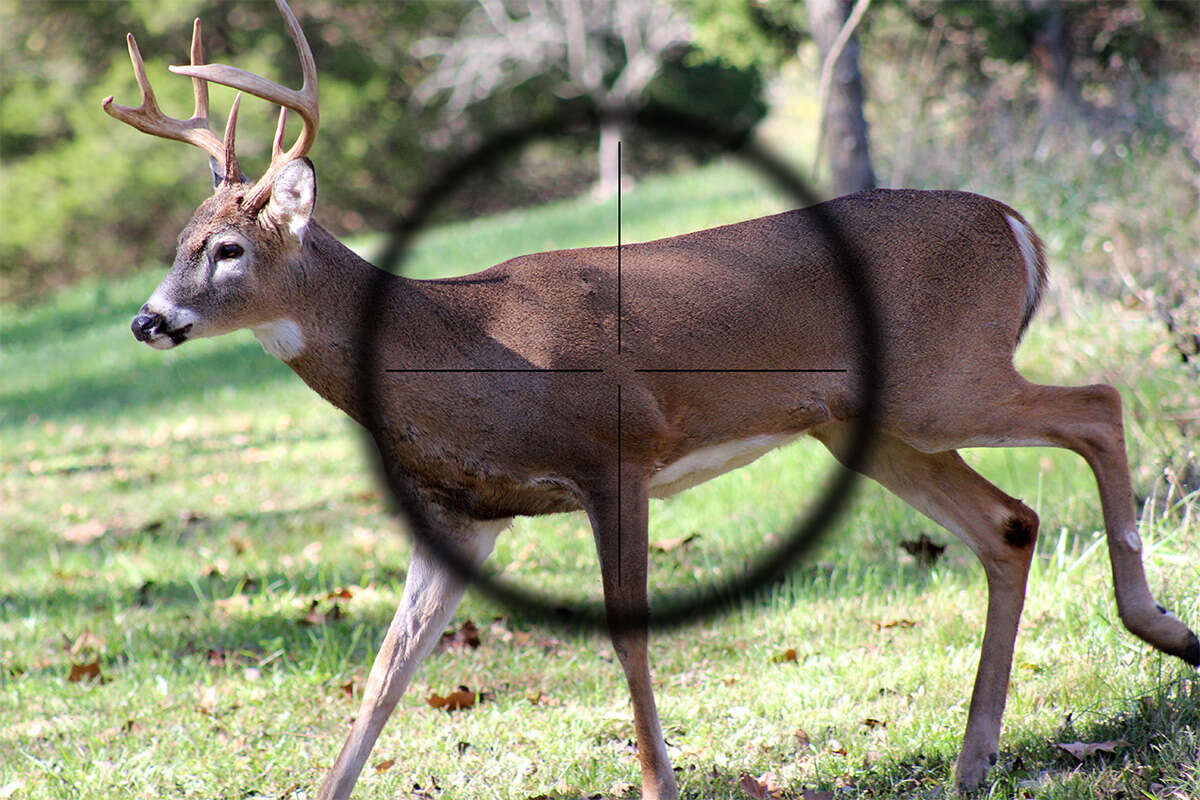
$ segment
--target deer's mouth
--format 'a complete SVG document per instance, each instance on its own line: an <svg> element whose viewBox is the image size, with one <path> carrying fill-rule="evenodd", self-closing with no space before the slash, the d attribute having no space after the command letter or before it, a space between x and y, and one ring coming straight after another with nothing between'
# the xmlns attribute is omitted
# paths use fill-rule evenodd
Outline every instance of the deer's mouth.
<svg viewBox="0 0 1200 800"><path fill-rule="evenodd" d="M169 349L186 341L193 326L191 322L172 328L167 320L163 315L156 312L149 312L145 307L136 315L131 324L132 333L137 340L157 349Z"/></svg>

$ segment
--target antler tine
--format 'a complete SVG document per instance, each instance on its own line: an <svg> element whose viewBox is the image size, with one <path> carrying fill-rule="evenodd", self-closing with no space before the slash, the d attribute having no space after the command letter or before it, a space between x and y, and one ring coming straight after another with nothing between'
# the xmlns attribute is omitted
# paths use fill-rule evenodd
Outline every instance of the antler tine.
<svg viewBox="0 0 1200 800"><path fill-rule="evenodd" d="M232 184L243 180L242 172L235 151L235 136L238 113L242 96L240 91L235 97L228 117L223 140L224 156L224 181Z"/></svg>
<svg viewBox="0 0 1200 800"><path fill-rule="evenodd" d="M288 32L297 49L302 67L303 83L299 90L293 90L242 69L223 64L208 64L200 66L170 67L172 72L228 86L262 98L296 112L301 118L303 126L295 144L285 153L281 153L281 144L274 146L271 165L249 195L247 206L256 210L265 202L278 171L288 162L306 154L314 143L319 124L319 110L317 86L317 71L311 49L296 17L285 0L276 0L276 5L284 18ZM277 134L277 142L281 142L283 121Z"/></svg>
<svg viewBox="0 0 1200 800"><path fill-rule="evenodd" d="M102 102L102 109L111 116L145 133L191 144L200 148L224 166L225 156L223 144L209 127L207 86L195 86L195 113L191 119L182 120L166 116L159 107L145 70L145 66L133 34L127 34L127 44L136 79L141 91L142 103L136 108L115 104L111 95ZM199 19L194 28L192 48L192 61L202 60L202 51L199 45Z"/></svg>
<svg viewBox="0 0 1200 800"><path fill-rule="evenodd" d="M209 119L209 98L207 81L197 78L193 78L193 83L195 102L193 118L201 119ZM201 30L201 21L198 16L194 20L192 41L190 51L190 65L198 66L204 64Z"/></svg>

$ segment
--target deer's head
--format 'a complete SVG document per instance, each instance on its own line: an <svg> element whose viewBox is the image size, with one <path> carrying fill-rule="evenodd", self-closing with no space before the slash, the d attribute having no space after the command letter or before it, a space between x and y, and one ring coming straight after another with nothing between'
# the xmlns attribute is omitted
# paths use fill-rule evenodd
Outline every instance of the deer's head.
<svg viewBox="0 0 1200 800"><path fill-rule="evenodd" d="M108 114L147 133L192 144L209 153L216 191L198 209L180 235L173 267L132 321L133 336L156 349L169 349L187 340L271 324L287 311L278 307L287 294L279 289L289 283L288 271L303 248L315 201L315 177L311 162L305 156L315 138L319 122L316 67L309 45L285 0L275 0L299 53L304 77L302 89L295 91L229 65L203 63L200 21L194 23L190 66L170 66L172 72L192 77L196 104L192 118L183 120L166 117L158 107L133 35L127 37L131 60L143 99L138 108L115 105L110 95L102 104ZM240 94L235 99L222 140L210 129L207 86L210 81L258 96L282 106L269 168L257 182L250 184L238 164L234 144ZM295 144L285 152L282 143L288 109L299 114L304 125Z"/></svg>

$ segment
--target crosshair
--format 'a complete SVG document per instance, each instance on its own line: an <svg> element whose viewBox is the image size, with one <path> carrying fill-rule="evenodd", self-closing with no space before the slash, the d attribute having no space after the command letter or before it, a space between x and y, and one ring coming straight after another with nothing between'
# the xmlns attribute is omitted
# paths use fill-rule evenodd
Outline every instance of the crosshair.
<svg viewBox="0 0 1200 800"><path fill-rule="evenodd" d="M694 621L731 609L783 579L798 560L808 552L846 504L867 454L877 417L882 343L878 332L877 313L850 239L805 186L780 160L749 139L747 132L727 130L673 109L651 106L635 111L569 111L500 133L455 163L418 195L412 212L397 225L379 261L386 270L400 263L414 235L426 225L433 211L469 176L486 168L505 155L534 140L595 128L599 123L616 122L659 133L717 145L756 168L812 213L841 271L843 280L859 319L861 412L853 423L849 445L827 493L778 545L767 552L745 573L721 584L705 587L652 608L649 623L652 627L671 627ZM389 468L370 433L380 428L382 410L377 400L379 380L406 374L502 373L516 375L553 374L565 376L603 375L611 371L603 367L525 367L483 368L377 364L374 343L378 334L378 315L369 309L360 333L358 360L361 387L360 414L368 435L368 451L396 508L406 517L411 531L453 570L494 600L555 625L612 629L626 624L643 626L647 620L620 620L608 615L601 604L573 604L501 581L468 561L436 536L411 485ZM805 365L788 368L764 368L741 365L712 364L683 366L656 364L633 367L633 373L684 374L848 373L849 365ZM616 332L613 353L619 358L625 351L623 338L622 227L621 191L617 191L616 291ZM622 507L620 470L624 435L622 383L616 380L617 506ZM380 272L370 296L377 296L387 274ZM624 534L617 523L618 564ZM618 146L618 177L622 149Z"/></svg>

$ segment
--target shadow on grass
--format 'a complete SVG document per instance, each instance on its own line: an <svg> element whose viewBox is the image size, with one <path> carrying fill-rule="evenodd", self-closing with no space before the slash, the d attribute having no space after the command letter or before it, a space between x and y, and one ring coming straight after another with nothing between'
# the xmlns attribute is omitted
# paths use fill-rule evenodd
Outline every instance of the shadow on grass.
<svg viewBox="0 0 1200 800"><path fill-rule="evenodd" d="M2 398L6 409L0 417L0 426L22 425L32 414L44 421L83 413L116 417L133 414L146 407L175 405L182 397L197 398L220 387L231 386L241 389L252 389L286 378L295 379L291 372L275 359L266 356L255 341L231 347L214 348L200 354L191 353L164 359L162 363L153 367L132 363L122 369L81 377L63 377L47 385L31 389L10 391Z"/></svg>

